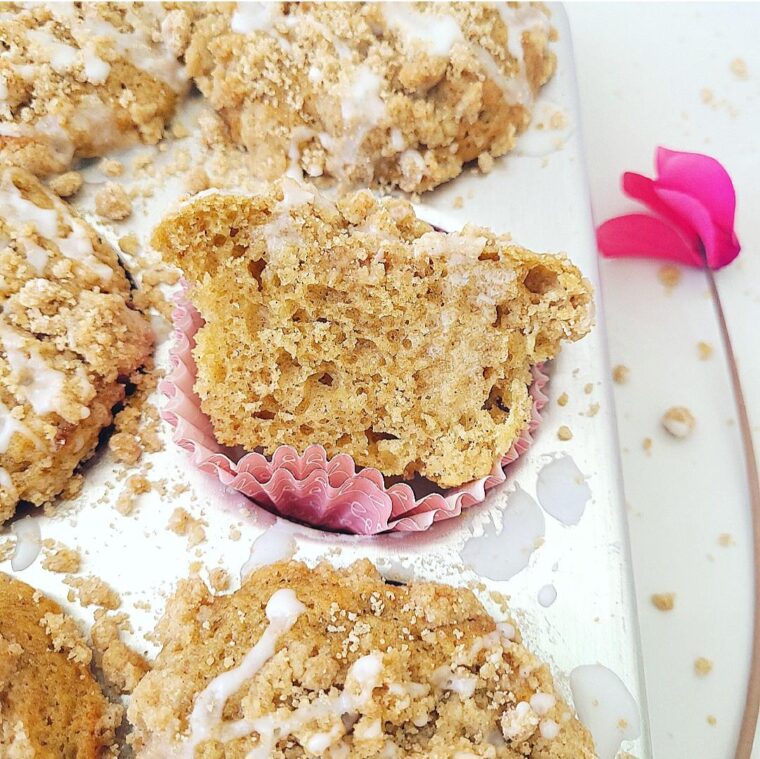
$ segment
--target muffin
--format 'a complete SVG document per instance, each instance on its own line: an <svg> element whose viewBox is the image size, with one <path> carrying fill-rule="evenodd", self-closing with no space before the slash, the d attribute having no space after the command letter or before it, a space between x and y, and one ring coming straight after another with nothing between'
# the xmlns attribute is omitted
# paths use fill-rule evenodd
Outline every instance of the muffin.
<svg viewBox="0 0 760 759"><path fill-rule="evenodd" d="M127 147L137 142L156 143L162 135L163 128L187 86L187 78L173 51L162 40L162 28L168 37L172 32L160 3L72 3L23 4L9 3L0 19L0 36L5 44L0 69L0 162L21 166L38 175L65 171L75 157L100 156L112 149Z"/></svg>
<svg viewBox="0 0 760 759"><path fill-rule="evenodd" d="M339 179L345 185L386 185L417 192L430 189L460 174L465 163L482 156L485 164L509 151L530 120L534 96L555 70L555 57L548 44L553 34L545 7L527 3L241 3L211 5L195 24L185 56L188 72L229 128L229 139L251 152L257 170L264 178L277 179L288 170Z"/></svg>
<svg viewBox="0 0 760 759"><path fill-rule="evenodd" d="M24 583L0 572L0 756L9 759L94 759L106 756L106 752L114 743L114 734L122 719L123 709L105 698L90 671L91 651L82 638L75 623L65 615L57 604Z"/></svg>
<svg viewBox="0 0 760 759"><path fill-rule="evenodd" d="M94 451L100 431L111 423L113 407L124 398L126 378L143 364L152 347L153 334L146 319L132 307L129 283L113 249L65 203L43 187L35 177L20 168L0 167L0 419L0 522L10 518L20 500L44 505L63 489L77 466Z"/></svg>
<svg viewBox="0 0 760 759"><path fill-rule="evenodd" d="M590 759L595 755L589 734L557 695L548 668L527 650L512 623L496 624L469 590L422 582L400 587L386 585L371 563L364 560L342 571L323 563L313 570L295 561L266 566L249 575L235 593L214 597L197 577L181 583L156 631L163 647L151 672L138 684L128 711L136 759L179 756L209 759L309 757L397 757L435 759L459 757Z"/></svg>
<svg viewBox="0 0 760 759"><path fill-rule="evenodd" d="M335 204L316 191L286 178L260 196L211 193L197 197L166 218L155 231L152 244L183 271L189 283L189 297L206 322L195 335L196 391L220 444L272 454L278 446L289 445L302 453L311 443L323 446L329 456L348 453L359 466L375 468L387 476L423 476L445 489L487 476L528 424L533 406L530 390L532 366L556 356L562 340L578 340L591 328L591 287L565 255L537 255L488 230L470 226L451 234L440 232L416 217L408 201L390 198L376 199L368 190L345 196Z"/></svg>

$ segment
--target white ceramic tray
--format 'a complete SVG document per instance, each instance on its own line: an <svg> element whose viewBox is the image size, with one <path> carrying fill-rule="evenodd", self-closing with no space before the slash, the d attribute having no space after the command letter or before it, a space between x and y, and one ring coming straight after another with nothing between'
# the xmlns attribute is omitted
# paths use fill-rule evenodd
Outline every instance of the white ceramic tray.
<svg viewBox="0 0 760 759"><path fill-rule="evenodd" d="M296 525L282 525L293 534L299 548L296 557L311 562L326 558L341 566L368 556L392 579L434 579L454 584L481 583L480 598L498 615L489 591L505 594L530 646L553 667L561 692L570 697L568 674L578 666L602 664L617 675L633 696L642 715L640 738L623 742L623 749L642 759L650 754L635 605L600 293L596 291L597 324L591 335L564 350L550 370L549 401L533 447L509 469L506 483L490 492L486 502L424 533L361 538L324 534ZM162 498L154 491L141 497L132 515L124 518L113 506L122 487L115 479L116 466L107 451L101 451L87 468L82 494L51 517L34 512L44 538L52 538L83 551L82 574L96 574L118 590L135 629L130 642L152 656L156 649L143 635L151 630L177 580L188 575L190 562L201 560L207 567L224 566L237 578L255 539L275 523L274 517L189 467L185 452L170 442L168 425L163 425L166 450L146 458L154 464L150 478L189 484L191 490L176 498ZM562 131L530 129L514 153L499 161L486 177L470 171L421 200L417 213L448 231L470 222L513 234L515 240L535 250L566 251L597 286L596 253L580 136L570 33L562 8L553 7L553 21L559 32L558 73L539 98L536 113L561 108L569 123ZM567 454L585 476L592 495L577 525L566 525L571 504L566 496L559 520L533 506L518 489L535 498L539 470L561 454ZM171 180L125 223L108 229L87 213L102 175L93 168L84 170L89 181L76 203L111 242L133 230L145 244L154 225L183 190L179 179ZM61 602L68 611L89 625L92 610L67 602L63 576L42 570L39 560L18 576ZM602 722L614 714L629 716L621 692L597 673L586 683L585 706L594 714L593 700L598 699ZM188 550L186 539L165 530L170 514L179 505L208 522L206 543ZM545 523L545 538L522 571L514 571L529 555L520 551L521 538L535 538L541 518ZM558 426L568 425L574 437L568 442L557 440ZM166 365L168 344L165 337L157 352L159 364ZM190 104L182 122L192 125L198 102ZM233 524L243 533L238 541L229 536ZM563 392L570 398L563 408L555 402ZM588 415L591 404L598 404L598 414ZM10 562L3 562L0 570L10 572Z"/></svg>

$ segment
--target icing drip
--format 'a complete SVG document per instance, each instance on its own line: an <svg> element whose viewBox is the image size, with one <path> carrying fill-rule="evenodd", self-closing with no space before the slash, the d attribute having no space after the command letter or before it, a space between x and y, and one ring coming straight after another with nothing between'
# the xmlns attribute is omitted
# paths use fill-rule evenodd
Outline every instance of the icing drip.
<svg viewBox="0 0 760 759"><path fill-rule="evenodd" d="M57 208L43 209L25 198L7 174L0 188L0 215L13 226L20 227L31 225L40 236L54 243L62 255L78 262L104 281L109 281L113 274L110 267L97 259L90 236L84 223L68 214L62 205ZM40 274L47 261L47 252L32 242L33 248L29 246L29 240L24 241L28 260ZM63 220L72 230L64 237L59 236L59 210Z"/></svg>
<svg viewBox="0 0 760 759"><path fill-rule="evenodd" d="M41 440L25 425L19 420L14 417L8 407L0 401L0 454L6 453L10 445L11 440L14 434L19 434L26 437L33 442L38 448L42 449L43 445Z"/></svg>
<svg viewBox="0 0 760 759"><path fill-rule="evenodd" d="M190 735L183 745L182 756L191 759L195 756L195 748L203 742L218 737L221 730L225 741L248 734L250 730L240 733L236 724L222 725L222 714L226 703L248 680L252 679L274 654L276 645L280 637L289 631L305 608L291 589L280 589L273 594L266 606L266 614L269 624L259 640L235 669L224 672L213 679L197 697L189 721Z"/></svg>
<svg viewBox="0 0 760 759"><path fill-rule="evenodd" d="M415 9L413 3L401 2L384 4L380 6L388 24L399 32L406 40L423 46L426 51L435 56L448 57L454 44L463 40L461 28L455 18L447 14L434 13L430 14L423 14Z"/></svg>

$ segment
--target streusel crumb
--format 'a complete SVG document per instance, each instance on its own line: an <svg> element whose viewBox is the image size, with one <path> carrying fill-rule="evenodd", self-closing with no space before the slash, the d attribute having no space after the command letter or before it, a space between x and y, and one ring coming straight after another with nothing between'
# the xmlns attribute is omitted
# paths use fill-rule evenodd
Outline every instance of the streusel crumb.
<svg viewBox="0 0 760 759"><path fill-rule="evenodd" d="M668 409L664 414L661 421L664 428L671 436L682 439L688 437L694 430L696 423L694 416L688 408L680 406L675 406Z"/></svg>
<svg viewBox="0 0 760 759"><path fill-rule="evenodd" d="M42 543L44 556L42 562L42 567L46 570L59 573L74 574L79 571L81 564L81 556L78 550L70 548L51 539L45 539Z"/></svg>
<svg viewBox="0 0 760 759"><path fill-rule="evenodd" d="M367 191L345 196L336 205L315 190L286 179L261 196L211 193L188 202L162 222L153 236L153 246L182 269L191 285L190 296L206 321L195 337L196 391L221 443L271 452L282 443L303 451L311 444L322 444L330 455L349 452L360 465L375 467L385 474L410 477L417 472L446 488L486 475L527 424L531 411L531 366L557 355L562 340L579 340L591 327L591 286L564 255L535 254L485 229L467 225L460 233L440 233L414 215L413 207L402 199L377 199Z"/></svg>
<svg viewBox="0 0 760 759"><path fill-rule="evenodd" d="M91 654L74 622L64 614L57 604L25 584L0 573L0 715L0 756L9 759L76 757L86 759L105 756L105 750L114 745L116 729L122 721L122 706L110 703L103 695L88 666Z"/></svg>
<svg viewBox="0 0 760 759"><path fill-rule="evenodd" d="M148 323L133 307L129 283L116 255L72 209L27 172L16 168L0 169L0 289L0 422L5 431L0 456L0 522L11 517L19 500L40 504L48 503L64 489L75 468L93 452L102 429L111 423L113 407L124 398L126 377L144 363L152 348L153 336Z"/></svg>
<svg viewBox="0 0 760 759"><path fill-rule="evenodd" d="M121 599L118 593L100 578L93 576L79 577L65 576L64 583L76 591L75 595L82 606L96 605L111 610L118 608L121 604Z"/></svg>
<svg viewBox="0 0 760 759"><path fill-rule="evenodd" d="M622 364L617 364L613 369L612 373L613 381L618 384L624 384L628 382L630 375L630 369L626 366Z"/></svg>
<svg viewBox="0 0 760 759"><path fill-rule="evenodd" d="M132 206L131 201L122 186L112 182L107 182L97 193L95 197L95 209L97 214L102 217L112 220L122 220L130 216L132 212Z"/></svg>
<svg viewBox="0 0 760 759"><path fill-rule="evenodd" d="M70 171L52 178L48 182L48 187L60 197L65 198L71 197L79 191L83 183L82 175L78 172L74 171Z"/></svg>
<svg viewBox="0 0 760 759"><path fill-rule="evenodd" d="M187 88L187 77L173 53L163 46L159 29L164 10L160 3L24 4L9 3L0 20L0 34L5 44L0 66L3 95L0 105L0 160L21 166L38 175L65 171L76 157L99 156L114 148L128 147L138 141L157 143L179 97Z"/></svg>
<svg viewBox="0 0 760 759"><path fill-rule="evenodd" d="M652 595L651 598L652 603L659 611L672 611L675 605L675 594L670 592L658 593Z"/></svg>
<svg viewBox="0 0 760 759"><path fill-rule="evenodd" d="M278 179L289 167L311 176L329 176L351 185L396 185L411 193L428 190L460 174L465 163L478 159L482 170L489 170L494 157L507 154L530 121L534 97L555 70L555 57L549 45L552 34L547 10L541 4L437 3L268 4L218 4L195 24L185 58L190 75L228 125L230 138L253 154L259 175Z"/></svg>
<svg viewBox="0 0 760 759"><path fill-rule="evenodd" d="M548 668L525 648L512 622L497 625L470 591L425 582L402 587L388 586L366 559L342 571L323 564L313 570L294 562L264 567L246 579L238 592L215 597L198 577L181 583L156 631L163 648L153 668L136 688L128 712L137 759L186 754L218 759L258 755L272 759L338 756L350 759L378 756L403 756L412 759L448 759L473 755L498 759L591 759L594 755L591 737L556 692Z"/></svg>
<svg viewBox="0 0 760 759"><path fill-rule="evenodd" d="M176 534L188 537L188 547L194 547L207 539L203 521L193 517L183 508L179 507L174 509L167 524L167 528Z"/></svg>

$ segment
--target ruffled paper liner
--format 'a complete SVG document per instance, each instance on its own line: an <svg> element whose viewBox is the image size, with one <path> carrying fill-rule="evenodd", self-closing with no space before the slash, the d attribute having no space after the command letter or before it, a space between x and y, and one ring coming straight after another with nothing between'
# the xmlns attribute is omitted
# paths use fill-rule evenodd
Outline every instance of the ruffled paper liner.
<svg viewBox="0 0 760 759"><path fill-rule="evenodd" d="M160 415L174 428L173 441L189 452L193 464L202 471L215 476L226 486L244 494L260 506L285 518L317 528L354 534L369 535L392 531L423 531L435 522L458 516L462 510L483 501L488 490L505 481L505 467L514 462L532 444L532 435L540 424L540 411L548 400L543 390L549 378L538 365L532 369L533 379L530 392L533 402L531 421L509 451L487 476L444 492L432 492L418 498L408 483L398 483L386 486L383 475L376 469L358 467L350 455L340 454L330 459L322 445L310 445L301 456L292 446L279 446L270 457L257 453L231 449L218 443L214 436L211 420L201 409L200 399L194 391L196 366L192 353L195 343L194 337L204 322L196 308L180 294L173 314L174 342L170 352L171 371L158 387L167 399Z"/></svg>

